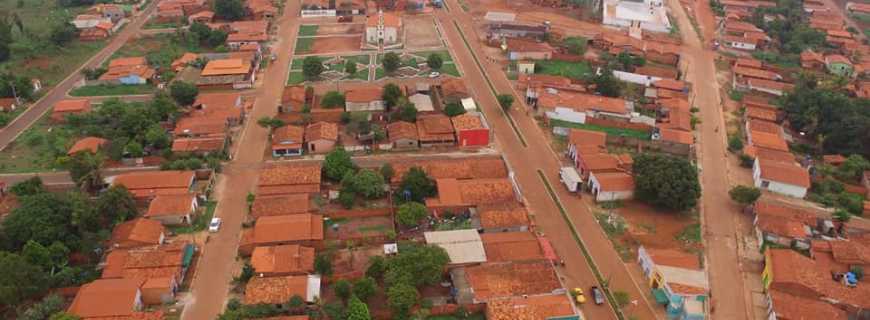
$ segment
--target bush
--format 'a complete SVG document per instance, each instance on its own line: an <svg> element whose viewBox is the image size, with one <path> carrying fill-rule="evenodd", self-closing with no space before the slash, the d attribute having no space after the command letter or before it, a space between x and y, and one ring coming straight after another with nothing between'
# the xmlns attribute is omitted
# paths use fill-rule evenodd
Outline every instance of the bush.
<svg viewBox="0 0 870 320"><path fill-rule="evenodd" d="M397 53L391 52L387 52L383 57L382 62L384 69L387 73L392 73L398 70L401 65L401 60Z"/></svg>
<svg viewBox="0 0 870 320"><path fill-rule="evenodd" d="M352 191L346 190L341 190L339 194L338 201L344 209L349 209L353 208L356 198L356 193Z"/></svg>
<svg viewBox="0 0 870 320"><path fill-rule="evenodd" d="M729 137L728 142L728 150L733 153L735 152L742 151L744 146L742 139L737 135L733 135Z"/></svg>
<svg viewBox="0 0 870 320"><path fill-rule="evenodd" d="M408 227L417 225L419 221L426 217L427 215L426 207L420 203L411 201L403 204L399 206L397 213L396 219L399 224Z"/></svg>
<svg viewBox="0 0 870 320"><path fill-rule="evenodd" d="M443 59L439 54L435 53L432 53L428 56L427 61L427 65L432 69L437 70L441 69L441 68L443 64Z"/></svg>
<svg viewBox="0 0 870 320"><path fill-rule="evenodd" d="M378 285L374 278L367 276L356 280L353 284L353 292L361 301L366 301L375 294L378 288Z"/></svg>
<svg viewBox="0 0 870 320"><path fill-rule="evenodd" d="M323 97L321 101L321 105L325 108L329 108L344 107L345 105L345 96L339 92L335 91L328 91Z"/></svg>
<svg viewBox="0 0 870 320"><path fill-rule="evenodd" d="M506 112L508 112L513 105L514 101L514 96L510 94L500 94L497 96L497 100L501 108Z"/></svg>
<svg viewBox="0 0 870 320"><path fill-rule="evenodd" d="M466 111L462 105L458 103L454 102L451 102L446 105L443 111L444 111L445 115L452 117L460 115L466 113Z"/></svg>
<svg viewBox="0 0 870 320"><path fill-rule="evenodd" d="M744 168L752 168L754 165L754 161L755 159L748 155L744 154L740 154L739 157L740 162L740 166Z"/></svg>
<svg viewBox="0 0 870 320"><path fill-rule="evenodd" d="M737 185L730 190L729 194L732 200L739 203L744 205L748 205L753 203L761 196L761 192L758 188L745 186L741 185Z"/></svg>
<svg viewBox="0 0 870 320"><path fill-rule="evenodd" d="M333 284L333 288L336 295L343 300L347 300L351 296L352 292L352 287L351 283L347 280L342 279L337 281Z"/></svg>

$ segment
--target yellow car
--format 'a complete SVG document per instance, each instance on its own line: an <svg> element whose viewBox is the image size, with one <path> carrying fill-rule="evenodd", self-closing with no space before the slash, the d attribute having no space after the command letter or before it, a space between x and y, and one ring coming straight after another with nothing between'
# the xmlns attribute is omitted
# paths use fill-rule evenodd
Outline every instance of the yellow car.
<svg viewBox="0 0 870 320"><path fill-rule="evenodd" d="M571 292L572 296L574 296L575 300L576 303L581 304L585 303L586 299L583 290L580 288L574 288Z"/></svg>

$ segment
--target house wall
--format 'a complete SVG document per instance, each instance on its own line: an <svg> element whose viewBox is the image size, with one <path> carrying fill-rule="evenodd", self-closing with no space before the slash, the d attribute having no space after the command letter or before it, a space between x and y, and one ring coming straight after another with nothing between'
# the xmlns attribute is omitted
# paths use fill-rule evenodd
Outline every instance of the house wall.
<svg viewBox="0 0 870 320"><path fill-rule="evenodd" d="M631 199L633 196L633 190L621 191L614 191L604 192L600 191L601 187L594 175L589 175L589 181L590 190L594 196L595 195L596 202L606 201L623 200Z"/></svg>
<svg viewBox="0 0 870 320"><path fill-rule="evenodd" d="M306 143L307 145L307 151L310 153L327 153L333 150L335 146L336 142L328 140L321 139L321 140L310 141Z"/></svg>
<svg viewBox="0 0 870 320"><path fill-rule="evenodd" d="M761 178L761 172L759 162L757 158L753 166L753 178L755 186L758 188L785 195L797 198L804 198L807 192L806 188L789 184L765 179Z"/></svg>
<svg viewBox="0 0 870 320"><path fill-rule="evenodd" d="M399 139L393 143L393 147L396 149L415 149L419 147L419 143L417 140L409 139Z"/></svg>
<svg viewBox="0 0 870 320"><path fill-rule="evenodd" d="M383 30L383 35L384 43L388 44L397 43L399 38L398 36L398 32L397 28L389 27L385 27Z"/></svg>
<svg viewBox="0 0 870 320"><path fill-rule="evenodd" d="M191 220L191 214L190 213L183 215L173 215L161 216L149 217L149 219L161 222L161 224L166 225L176 225L189 224Z"/></svg>
<svg viewBox="0 0 870 320"><path fill-rule="evenodd" d="M537 52L531 51L526 51L522 52L518 51L510 51L509 56L509 60L549 60L552 56L552 52L546 51Z"/></svg>
<svg viewBox="0 0 870 320"><path fill-rule="evenodd" d="M548 119L552 119L565 121L574 123L578 123L582 124L586 123L586 114L583 112L577 112L570 108L557 107L552 111L547 111L546 116Z"/></svg>
<svg viewBox="0 0 870 320"><path fill-rule="evenodd" d="M301 148L287 148L283 149L273 149L272 153L273 157L294 156L300 156L304 153L303 152Z"/></svg>
<svg viewBox="0 0 870 320"><path fill-rule="evenodd" d="M303 18L312 17L332 17L336 16L336 10L334 9L304 9L300 11Z"/></svg>
<svg viewBox="0 0 870 320"><path fill-rule="evenodd" d="M622 81L633 83L645 86L650 86L653 82L663 79L659 77L650 76L628 72L615 70L611 72L615 75L613 76Z"/></svg>
<svg viewBox="0 0 870 320"><path fill-rule="evenodd" d="M754 50L756 49L756 45L754 44L735 41L731 41L727 44L731 47L736 49L747 50Z"/></svg>
<svg viewBox="0 0 870 320"><path fill-rule="evenodd" d="M484 146L489 144L489 129L471 129L469 130L464 130L457 132L457 144L460 146Z"/></svg>
<svg viewBox="0 0 870 320"><path fill-rule="evenodd" d="M366 41L370 43L377 43L379 39L378 38L378 28L376 27L367 27L366 30Z"/></svg>

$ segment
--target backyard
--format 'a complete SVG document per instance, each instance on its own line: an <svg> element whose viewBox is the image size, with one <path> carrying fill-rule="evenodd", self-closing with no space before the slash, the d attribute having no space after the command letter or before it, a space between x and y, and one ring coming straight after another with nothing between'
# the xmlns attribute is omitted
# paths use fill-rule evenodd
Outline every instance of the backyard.
<svg viewBox="0 0 870 320"><path fill-rule="evenodd" d="M0 173L20 173L62 169L56 158L65 154L73 137L72 133L59 126L52 126L49 121L48 116L45 116L24 132L0 154Z"/></svg>
<svg viewBox="0 0 870 320"><path fill-rule="evenodd" d="M586 62L572 62L553 60L541 60L535 62L535 73L562 76L574 79L584 79L591 74L591 68Z"/></svg>
<svg viewBox="0 0 870 320"><path fill-rule="evenodd" d="M552 119L549 124L553 127L560 127L582 129L603 132L607 133L608 135L630 137L645 140L650 140L651 138L649 132L629 129L615 128L596 125L575 123L566 121Z"/></svg>

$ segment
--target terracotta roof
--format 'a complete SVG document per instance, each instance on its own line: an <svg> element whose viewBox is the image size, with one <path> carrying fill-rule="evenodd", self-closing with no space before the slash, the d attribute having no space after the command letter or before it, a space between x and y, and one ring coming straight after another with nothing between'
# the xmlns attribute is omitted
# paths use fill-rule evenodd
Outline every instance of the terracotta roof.
<svg viewBox="0 0 870 320"><path fill-rule="evenodd" d="M527 210L523 207L519 206L492 206L488 207L484 206L478 208L480 224L484 228L508 228L531 225Z"/></svg>
<svg viewBox="0 0 870 320"><path fill-rule="evenodd" d="M390 162L395 171L392 182L396 183L400 181L403 175L409 171L412 167L419 167L433 179L443 179L447 178L460 179L483 179L504 178L508 176L508 171L502 159L498 157L477 157L473 158L441 159L400 159Z"/></svg>
<svg viewBox="0 0 870 320"><path fill-rule="evenodd" d="M430 114L428 115L422 115L418 116L417 121L418 136L421 141L439 141L454 140L454 129L449 117L441 114Z"/></svg>
<svg viewBox="0 0 870 320"><path fill-rule="evenodd" d="M751 68L754 69L762 69L763 67L763 63L759 60L752 58L737 58L736 62L735 60L734 66L745 67Z"/></svg>
<svg viewBox="0 0 870 320"><path fill-rule="evenodd" d="M305 87L301 86L286 86L283 90L281 100L282 104L292 103L296 104L300 106L306 102L306 91Z"/></svg>
<svg viewBox="0 0 870 320"><path fill-rule="evenodd" d="M801 62L813 62L824 63L824 58L821 54L814 51L810 49L808 49L801 52L800 57Z"/></svg>
<svg viewBox="0 0 870 320"><path fill-rule="evenodd" d="M606 144L606 133L598 131L587 130L581 129L576 129L572 128L569 133L568 142L569 144L579 146L593 146L604 147Z"/></svg>
<svg viewBox="0 0 870 320"><path fill-rule="evenodd" d="M592 174L600 184L600 191L605 192L633 191L635 186L634 177L624 172L605 172L599 173L593 172Z"/></svg>
<svg viewBox="0 0 870 320"><path fill-rule="evenodd" d="M68 155L73 155L79 152L86 151L92 153L97 153L101 147L108 143L108 140L96 137L86 137L76 141L74 145L68 150Z"/></svg>
<svg viewBox="0 0 870 320"><path fill-rule="evenodd" d="M338 141L338 125L334 123L321 121L309 125L305 128L304 137L305 141L310 142L320 140Z"/></svg>
<svg viewBox="0 0 870 320"><path fill-rule="evenodd" d="M350 89L345 92L345 102L362 103L369 103L375 101L379 101L383 100L383 88L378 86L367 86L358 88Z"/></svg>
<svg viewBox="0 0 870 320"><path fill-rule="evenodd" d="M761 178L782 183L808 188L810 187L810 179L809 174L806 169L803 168L795 163L787 163L774 161L763 159L758 159L761 173L760 172Z"/></svg>
<svg viewBox="0 0 870 320"><path fill-rule="evenodd" d="M694 130L691 124L691 118L692 116L690 112L679 110L673 110L668 113L668 123L660 124L659 127L664 127L690 132Z"/></svg>
<svg viewBox="0 0 870 320"><path fill-rule="evenodd" d="M484 233L480 235L486 254L488 261L493 262L521 261L532 260L541 260L546 258L538 240L532 232L496 232L494 233Z"/></svg>
<svg viewBox="0 0 870 320"><path fill-rule="evenodd" d="M771 269L770 290L786 290L816 297L838 301L839 304L849 305L866 309L870 304L866 297L870 295L870 287L861 285L851 288L846 286L841 282L831 280L831 272L843 272L849 269L825 262L821 256L814 260L790 249L778 249L770 248L765 252L766 258L770 265L766 267Z"/></svg>
<svg viewBox="0 0 870 320"><path fill-rule="evenodd" d="M552 46L545 42L540 42L523 38L507 38L506 43L509 51L528 52L553 52L554 50Z"/></svg>
<svg viewBox="0 0 870 320"><path fill-rule="evenodd" d="M802 224L815 225L817 219L820 213L812 209L804 207L799 207L792 205L771 201L762 200L755 203L754 206L754 211L757 216L761 216L784 220L793 220L801 222Z"/></svg>
<svg viewBox="0 0 870 320"><path fill-rule="evenodd" d="M763 79L748 79L747 82L752 89L756 89L760 88L774 90L783 92L791 90L794 88L793 84L783 82L767 80Z"/></svg>
<svg viewBox="0 0 870 320"><path fill-rule="evenodd" d="M829 55L825 56L825 62L826 64L837 63L852 65L851 61L847 58L844 56L837 54L833 54L835 55Z"/></svg>
<svg viewBox="0 0 870 320"><path fill-rule="evenodd" d="M694 144L694 137L692 133L687 131L667 128L661 128L659 132L661 140L666 141L688 145Z"/></svg>
<svg viewBox="0 0 870 320"><path fill-rule="evenodd" d="M510 201L515 201L515 196L513 186L509 179L470 179L466 180L446 179L437 179L436 182L438 191L438 195L434 198L426 199L426 205L430 207L479 205L504 203Z"/></svg>
<svg viewBox="0 0 870 320"><path fill-rule="evenodd" d="M386 126L387 135L390 142L395 142L399 140L405 139L412 140L418 140L417 126L413 123L402 121L399 121L390 123Z"/></svg>
<svg viewBox="0 0 870 320"><path fill-rule="evenodd" d="M870 247L853 240L830 240L831 253L835 261L847 265L865 265L870 264Z"/></svg>
<svg viewBox="0 0 870 320"><path fill-rule="evenodd" d="M735 74L747 77L769 80L776 80L782 78L778 74L772 71L761 69L752 68L740 66L736 66L732 69Z"/></svg>
<svg viewBox="0 0 870 320"><path fill-rule="evenodd" d="M117 225L112 232L110 243L111 247L119 246L126 247L129 245L155 245L160 243L164 234L165 229L161 223L157 221L140 218L135 219Z"/></svg>
<svg viewBox="0 0 870 320"><path fill-rule="evenodd" d="M76 315L85 319L92 318L96 318L125 317L119 319L129 319L134 313L136 307L135 303L140 287L144 281L131 279L99 279L81 286L67 312Z"/></svg>
<svg viewBox="0 0 870 320"><path fill-rule="evenodd" d="M250 214L255 218L266 216L276 216L310 212L309 196L306 194L290 194L292 195L272 196L260 196L256 197L251 207Z"/></svg>
<svg viewBox="0 0 870 320"><path fill-rule="evenodd" d="M788 145L786 141L778 134L774 134L758 131L750 131L752 145L753 145L759 148L766 148L781 151L789 151Z"/></svg>
<svg viewBox="0 0 870 320"><path fill-rule="evenodd" d="M141 189L179 189L188 190L194 181L195 175L194 171L144 171L142 172L131 172L121 174L115 177L112 184L125 186L130 191Z"/></svg>
<svg viewBox="0 0 870 320"><path fill-rule="evenodd" d="M119 66L111 67L99 77L99 80L115 80L133 75L135 75L141 78L148 79L152 78L155 75L156 71L146 65L123 65Z"/></svg>
<svg viewBox="0 0 870 320"><path fill-rule="evenodd" d="M305 274L313 272L315 252L314 248L300 246L298 245L281 245L279 246L264 246L256 247L253 252L251 258L251 265L253 266L255 273L280 274Z"/></svg>
<svg viewBox="0 0 870 320"><path fill-rule="evenodd" d="M670 79L674 79L678 77L678 73L677 69L656 67L657 66L644 65L646 66L635 67L634 73L651 76Z"/></svg>
<svg viewBox="0 0 870 320"><path fill-rule="evenodd" d="M551 109L557 107L562 107L571 108L577 111L585 111L590 110L620 114L625 114L629 113L628 103L625 99L591 95L590 94L562 91L557 91L555 94L543 88L538 90L538 105L545 108Z"/></svg>
<svg viewBox="0 0 870 320"><path fill-rule="evenodd" d="M517 80L517 84L522 88L528 88L551 87L562 88L572 86L572 80L566 77L553 75L541 74L528 74L526 75L520 75Z"/></svg>
<svg viewBox="0 0 870 320"><path fill-rule="evenodd" d="M848 2L847 5L847 9L853 11L864 13L870 13L870 4L857 2Z"/></svg>
<svg viewBox="0 0 870 320"><path fill-rule="evenodd" d="M752 119L756 119L774 122L779 118L777 112L766 108L759 107L747 106L745 112L746 116Z"/></svg>
<svg viewBox="0 0 870 320"><path fill-rule="evenodd" d="M110 61L108 65L109 68L124 66L128 66L147 65L148 63L146 57L128 57L124 58L117 58Z"/></svg>
<svg viewBox="0 0 870 320"><path fill-rule="evenodd" d="M241 59L220 59L218 60L213 60L209 61L201 72L201 76L237 75L248 74L251 68L250 63L246 62Z"/></svg>
<svg viewBox="0 0 870 320"><path fill-rule="evenodd" d="M748 127L750 131L757 132L762 132L772 134L781 135L783 131L781 126L773 122L754 119L750 119L748 122Z"/></svg>
<svg viewBox="0 0 870 320"><path fill-rule="evenodd" d="M179 71L185 67L188 63L193 62L199 57L196 53L187 52L182 55L182 56L175 60L171 63L171 67L176 71Z"/></svg>
<svg viewBox="0 0 870 320"><path fill-rule="evenodd" d="M687 86L685 82L679 80L669 79L661 79L653 82L653 86L657 88L661 88L666 89L677 91L681 91L686 90Z"/></svg>
<svg viewBox="0 0 870 320"><path fill-rule="evenodd" d="M664 99L657 99L657 104L663 107L667 108L671 111L691 112L691 107L688 100L679 98L666 98Z"/></svg>
<svg viewBox="0 0 870 320"><path fill-rule="evenodd" d="M173 143L171 148L173 152L196 152L200 151L205 152L214 152L219 151L223 148L226 141L226 136L218 136L216 137L192 138L177 138L173 140Z"/></svg>
<svg viewBox="0 0 870 320"><path fill-rule="evenodd" d="M180 241L171 244L155 246L150 246L127 250L123 249L113 249L106 257L106 262L101 275L102 278L120 278L146 280L164 278L180 279L182 276L183 268L185 261L184 259L189 242Z"/></svg>
<svg viewBox="0 0 870 320"><path fill-rule="evenodd" d="M366 27L376 27L381 25L381 16L383 19L383 26L388 27L396 28L401 27L402 23L400 17L394 14L387 12L382 12L375 15L371 15L366 18Z"/></svg>
<svg viewBox="0 0 870 320"><path fill-rule="evenodd" d="M488 320L522 320L567 319L567 316L572 316L576 314L571 302L565 294L555 294L553 295L545 295L525 297L516 297L488 302L486 306L486 316Z"/></svg>
<svg viewBox="0 0 870 320"><path fill-rule="evenodd" d="M782 162L795 162L795 155L789 152L771 149L763 148L754 148L754 157L762 159L777 161Z"/></svg>
<svg viewBox="0 0 870 320"><path fill-rule="evenodd" d="M452 125L457 131L464 130L484 129L485 128L481 119L478 115L467 113L457 116L451 118Z"/></svg>
<svg viewBox="0 0 870 320"><path fill-rule="evenodd" d="M321 163L304 163L306 164L276 165L262 169L260 175L258 182L258 186L291 185L314 184L319 185L321 180Z"/></svg>
<svg viewBox="0 0 870 320"><path fill-rule="evenodd" d="M298 295L305 299L307 295L309 280L309 276L301 276L271 277L253 277L246 286L244 304L258 304L262 303L279 304L286 303L293 295Z"/></svg>
<svg viewBox="0 0 870 320"><path fill-rule="evenodd" d="M517 296L545 294L560 290L562 286L555 272L548 261L530 261L529 262L489 263L466 268L466 278L473 291L474 299L478 301L485 301Z"/></svg>
<svg viewBox="0 0 870 320"><path fill-rule="evenodd" d="M656 265L668 266L673 267L687 269L698 270L702 269L699 258L697 255L687 253L679 250L671 249L656 249L644 247L644 249Z"/></svg>
<svg viewBox="0 0 870 320"><path fill-rule="evenodd" d="M440 84L441 92L444 96L461 96L465 97L469 96L469 92L462 79L450 78L445 80Z"/></svg>
<svg viewBox="0 0 870 320"><path fill-rule="evenodd" d="M593 154L581 155L579 158L580 166L585 169L591 172L598 172L613 171L619 167L619 163L618 158L613 155L605 153L599 153Z"/></svg>
<svg viewBox="0 0 870 320"><path fill-rule="evenodd" d="M280 146L284 147L289 146L301 146L303 139L305 129L299 126L291 125L286 125L281 127L274 129L272 133L272 142L273 146Z"/></svg>
<svg viewBox="0 0 870 320"><path fill-rule="evenodd" d="M172 195L160 195L154 198L150 203L147 211L144 216L147 217L166 216L171 215L185 215L191 213L193 209L193 204L196 199L195 195L191 193L192 194Z"/></svg>
<svg viewBox="0 0 870 320"><path fill-rule="evenodd" d="M257 219L253 230L253 239L255 244L264 244L295 241L322 240L324 235L322 216L317 214L306 214L302 214L275 216L265 216Z"/></svg>
<svg viewBox="0 0 870 320"><path fill-rule="evenodd" d="M767 293L771 300L772 310L776 315L776 319L808 319L843 320L848 319L847 312L829 303L819 300L806 298L791 294L778 290L771 290Z"/></svg>

